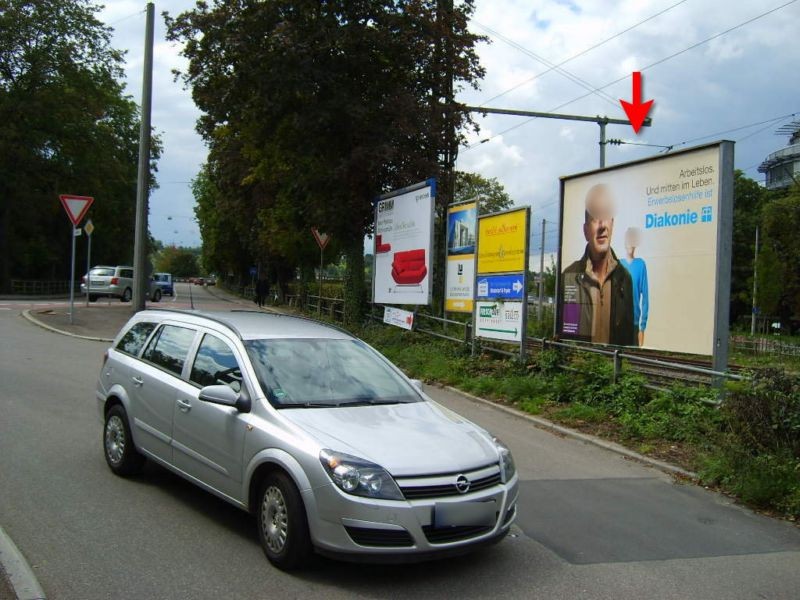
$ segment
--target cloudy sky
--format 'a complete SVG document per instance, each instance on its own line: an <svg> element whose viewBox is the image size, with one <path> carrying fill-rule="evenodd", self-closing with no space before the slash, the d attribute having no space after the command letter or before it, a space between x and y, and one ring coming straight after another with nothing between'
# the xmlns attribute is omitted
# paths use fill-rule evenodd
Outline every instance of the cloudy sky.
<svg viewBox="0 0 800 600"><path fill-rule="evenodd" d="M487 73L479 91L462 90L459 100L471 105L618 118L626 118L617 100L631 98L631 71L643 71L644 99L654 99L653 126L634 134L632 127L609 125L606 136L638 144L607 146L607 165L655 155L668 146L678 149L721 139L736 141L735 164L750 177L763 182L757 167L767 154L787 144L787 138L774 133L779 126L800 119L797 67L800 62L800 46L796 42L796 25L800 20L800 0L727 1L719 0L479 0L471 28L492 40L478 49ZM499 179L518 205L532 205L532 251L539 248L541 219L547 219L545 249L556 247L559 177L599 167L599 126L589 123L490 115L478 118L480 129L461 150L456 168ZM176 14L193 6L191 0L156 1L156 41L154 56L153 126L164 138L164 153L159 165L159 186L150 199L150 230L157 239L180 245L200 245L199 229L193 219L193 200L189 185L204 160L207 151L193 127L198 114L188 91L172 79L171 70L182 65L178 47L166 42L162 11ZM100 18L115 29L114 46L128 50L126 69L130 93L140 102L145 15L143 1L108 0Z"/></svg>

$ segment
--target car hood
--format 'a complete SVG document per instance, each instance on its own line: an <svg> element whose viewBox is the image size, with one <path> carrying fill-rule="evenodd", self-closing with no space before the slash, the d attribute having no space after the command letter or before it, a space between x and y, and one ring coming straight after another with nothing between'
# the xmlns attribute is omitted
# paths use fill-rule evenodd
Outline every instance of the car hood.
<svg viewBox="0 0 800 600"><path fill-rule="evenodd" d="M388 470L392 475L401 476L448 473L468 470L498 461L498 453L486 432L453 412L431 401L406 404L331 408L285 409L281 411L283 416L312 436L328 449L353 455L374 462Z"/></svg>

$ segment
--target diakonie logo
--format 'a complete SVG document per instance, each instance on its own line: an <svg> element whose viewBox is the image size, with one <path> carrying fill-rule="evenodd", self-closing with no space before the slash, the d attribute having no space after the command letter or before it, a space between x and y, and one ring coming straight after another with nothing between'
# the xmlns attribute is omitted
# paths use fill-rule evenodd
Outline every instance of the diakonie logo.
<svg viewBox="0 0 800 600"><path fill-rule="evenodd" d="M692 225L699 222L704 223L709 223L713 221L713 214L711 206L706 206L701 209L701 214L690 209L680 213L672 213L665 211L662 213L648 213L645 217L645 228L648 229Z"/></svg>

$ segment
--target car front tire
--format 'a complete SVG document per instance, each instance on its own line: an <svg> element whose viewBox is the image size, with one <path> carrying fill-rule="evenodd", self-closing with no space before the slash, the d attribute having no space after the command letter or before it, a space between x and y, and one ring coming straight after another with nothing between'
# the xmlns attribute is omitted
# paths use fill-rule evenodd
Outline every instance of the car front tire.
<svg viewBox="0 0 800 600"><path fill-rule="evenodd" d="M283 570L291 570L304 566L311 560L312 548L305 509L299 492L294 484L283 472L273 472L265 478L260 488L257 516L258 535L264 552L271 564Z"/></svg>
<svg viewBox="0 0 800 600"><path fill-rule="evenodd" d="M104 456L109 467L116 475L125 476L135 474L141 471L145 458L135 449L126 413L122 405L115 405L109 409L106 415L103 433L103 440Z"/></svg>

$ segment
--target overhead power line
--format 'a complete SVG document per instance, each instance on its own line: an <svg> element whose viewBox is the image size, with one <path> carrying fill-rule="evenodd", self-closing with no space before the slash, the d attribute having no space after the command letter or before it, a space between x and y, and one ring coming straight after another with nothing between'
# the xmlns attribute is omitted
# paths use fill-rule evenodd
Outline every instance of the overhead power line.
<svg viewBox="0 0 800 600"><path fill-rule="evenodd" d="M499 98L564 65L598 48L632 30L639 26L652 20L674 8L686 2L688 0L680 0L680 1L623 30L608 38L603 40L556 64L551 66L546 70L531 77L499 94L483 102L481 106Z"/></svg>
<svg viewBox="0 0 800 600"><path fill-rule="evenodd" d="M681 50L647 65L639 69L640 72L650 69L665 62L707 43L723 36L780 10L797 2L799 0L789 0L788 2L764 12L714 35L704 39ZM521 122L475 144L470 145L466 147L465 151L469 150L480 144L495 138L532 122L536 118L532 118ZM595 92L589 92L552 108L549 112L555 111L587 97ZM606 84L597 89L602 90L629 78L631 75L625 75Z"/></svg>

